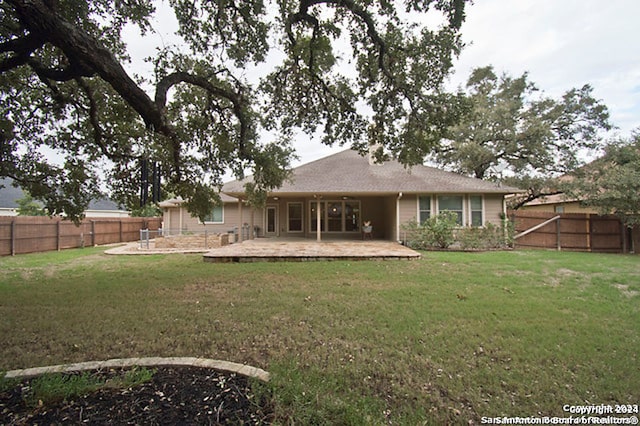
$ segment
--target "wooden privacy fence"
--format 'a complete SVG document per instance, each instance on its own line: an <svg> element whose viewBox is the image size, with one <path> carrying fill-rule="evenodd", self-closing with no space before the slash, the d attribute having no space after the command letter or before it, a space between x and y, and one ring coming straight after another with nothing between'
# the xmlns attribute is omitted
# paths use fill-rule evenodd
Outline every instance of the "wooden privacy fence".
<svg viewBox="0 0 640 426"><path fill-rule="evenodd" d="M631 229L623 225L617 216L590 214L541 212L518 210L511 213L515 228L515 248L537 248L573 251L581 251L619 253L633 252L640 243L640 228Z"/></svg>
<svg viewBox="0 0 640 426"><path fill-rule="evenodd" d="M0 217L0 256L57 250L122 242L135 241L140 238L140 229L147 229L156 230L161 227L161 218L88 218L83 220L78 227L72 222L59 218L18 216L16 217Z"/></svg>

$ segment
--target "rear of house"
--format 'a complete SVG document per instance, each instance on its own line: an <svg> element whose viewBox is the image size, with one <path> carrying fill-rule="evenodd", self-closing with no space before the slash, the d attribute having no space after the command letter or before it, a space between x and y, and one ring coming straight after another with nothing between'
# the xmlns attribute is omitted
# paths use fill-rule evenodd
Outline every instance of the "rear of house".
<svg viewBox="0 0 640 426"><path fill-rule="evenodd" d="M196 232L233 233L240 239L260 237L311 238L318 239L361 239L364 223L373 225L373 238L395 241L403 241L402 225L412 220L422 221L445 210L456 212L460 226L485 226L490 223L500 225L506 211L504 197L517 189L424 166L418 166L408 169L394 160L378 164L350 149L295 168L289 182L269 194L265 207L261 209L250 208L244 201L244 185L251 179L229 182L222 188L223 204L214 208L210 215L202 222L188 214L181 199L163 202L165 228Z"/></svg>

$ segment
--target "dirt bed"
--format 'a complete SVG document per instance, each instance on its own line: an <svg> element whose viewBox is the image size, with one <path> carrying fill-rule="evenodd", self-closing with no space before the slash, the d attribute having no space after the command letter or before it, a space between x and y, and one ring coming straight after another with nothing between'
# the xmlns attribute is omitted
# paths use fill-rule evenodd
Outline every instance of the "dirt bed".
<svg viewBox="0 0 640 426"><path fill-rule="evenodd" d="M0 393L0 424L8 425L63 424L143 424L147 425L176 424L208 425L213 424L245 424L256 425L269 424L271 420L270 409L263 407L263 401L258 401L251 389L250 382L246 377L205 368L189 367L157 367L151 380L135 387L126 389L102 389L85 396L72 398L53 404L31 406L24 401L29 391L30 380L24 380L13 387ZM97 371L91 374L105 376L120 374L122 370Z"/></svg>

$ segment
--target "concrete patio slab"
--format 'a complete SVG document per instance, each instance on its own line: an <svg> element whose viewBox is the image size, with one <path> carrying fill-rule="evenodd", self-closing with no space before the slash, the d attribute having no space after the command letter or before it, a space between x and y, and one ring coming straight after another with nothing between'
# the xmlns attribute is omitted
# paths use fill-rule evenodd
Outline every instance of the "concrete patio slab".
<svg viewBox="0 0 640 426"><path fill-rule="evenodd" d="M313 261L346 260L392 260L401 259L406 260L419 259L421 254L397 243L386 241L325 241L319 242L312 240L301 240L255 239L214 249L203 255L204 261L218 263L241 262Z"/></svg>

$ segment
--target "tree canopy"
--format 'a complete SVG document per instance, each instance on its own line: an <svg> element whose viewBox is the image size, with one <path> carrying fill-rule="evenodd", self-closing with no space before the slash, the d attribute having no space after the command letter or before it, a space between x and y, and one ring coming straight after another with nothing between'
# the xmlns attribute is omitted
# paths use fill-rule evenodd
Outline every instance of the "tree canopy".
<svg viewBox="0 0 640 426"><path fill-rule="evenodd" d="M580 200L583 205L596 208L601 214L617 214L624 223L630 226L640 224L640 129L636 129L628 139L622 138L612 141L606 146L604 156L582 168L578 170L572 175L572 179L566 181L562 188L569 197Z"/></svg>
<svg viewBox="0 0 640 426"><path fill-rule="evenodd" d="M422 162L460 112L460 99L439 90L462 46L459 33L464 17L465 0L241 0L168 0L178 21L177 42L149 53L154 75L132 76L124 69L130 59L122 29L133 24L145 35L154 31L152 23L157 3L151 0L1 0L0 5L0 176L10 176L44 204L51 214L65 213L76 220L106 179L111 196L131 209L141 188L140 168L145 164L156 164L166 190L189 200L188 208L202 218L211 208L223 175L229 169L239 178L249 169L254 177L247 196L259 202L266 191L283 183L293 154L290 141L294 132L321 133L323 142L345 144L364 152L370 144L379 143L406 165ZM268 69L258 82L248 76L247 69ZM426 16L435 13L442 23L428 27Z"/></svg>
<svg viewBox="0 0 640 426"><path fill-rule="evenodd" d="M46 216L46 212L42 205L35 200L33 198L28 192L25 192L23 197L15 200L16 204L18 205L17 212L19 216Z"/></svg>
<svg viewBox="0 0 640 426"><path fill-rule="evenodd" d="M521 204L543 195L549 195L550 179L570 172L585 163L583 156L602 147L602 132L611 129L607 107L592 96L592 88L588 85L568 90L558 99L539 94L539 90L526 73L516 78L505 74L498 76L491 66L474 69L468 79L466 86L466 98L468 109L459 122L450 128L447 136L439 147L435 156L436 161L461 173L473 175L478 178L502 179L511 185L527 189L527 194L516 201Z"/></svg>

